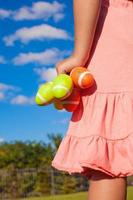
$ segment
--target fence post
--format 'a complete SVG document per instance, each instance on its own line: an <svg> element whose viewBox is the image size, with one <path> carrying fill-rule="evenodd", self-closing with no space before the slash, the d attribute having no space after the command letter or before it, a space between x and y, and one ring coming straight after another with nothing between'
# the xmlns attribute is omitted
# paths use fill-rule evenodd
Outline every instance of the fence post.
<svg viewBox="0 0 133 200"><path fill-rule="evenodd" d="M54 171L52 167L51 168L50 170L51 174L51 195L54 195L55 193L55 188L54 175Z"/></svg>

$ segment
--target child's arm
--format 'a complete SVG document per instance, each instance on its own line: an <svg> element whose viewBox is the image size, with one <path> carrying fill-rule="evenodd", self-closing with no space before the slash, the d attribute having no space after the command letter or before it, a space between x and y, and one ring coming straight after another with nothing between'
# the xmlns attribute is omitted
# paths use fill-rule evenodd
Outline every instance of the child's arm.
<svg viewBox="0 0 133 200"><path fill-rule="evenodd" d="M97 22L99 14L100 9L99 9L101 4L101 0L73 0L74 4L74 11L75 37L75 46L74 53L77 57L77 55L81 57L81 59L85 59L89 55L94 35Z"/></svg>
<svg viewBox="0 0 133 200"><path fill-rule="evenodd" d="M101 5L101 0L73 0L74 12L74 22L75 40L74 49L72 55L68 58L61 61L56 64L56 69L58 74L61 73L63 73L70 72L74 67L84 65L89 55L92 43L94 36L95 31L97 22L98 21L99 13Z"/></svg>

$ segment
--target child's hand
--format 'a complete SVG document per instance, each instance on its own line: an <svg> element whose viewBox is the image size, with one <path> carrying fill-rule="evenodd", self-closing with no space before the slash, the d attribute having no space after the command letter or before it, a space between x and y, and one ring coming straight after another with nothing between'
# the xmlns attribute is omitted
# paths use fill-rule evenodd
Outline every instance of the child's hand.
<svg viewBox="0 0 133 200"><path fill-rule="evenodd" d="M83 66L85 64L85 60L80 58L79 56L75 56L73 55L61 61L59 61L56 65L56 70L58 75L61 73L69 74L73 68L80 66Z"/></svg>

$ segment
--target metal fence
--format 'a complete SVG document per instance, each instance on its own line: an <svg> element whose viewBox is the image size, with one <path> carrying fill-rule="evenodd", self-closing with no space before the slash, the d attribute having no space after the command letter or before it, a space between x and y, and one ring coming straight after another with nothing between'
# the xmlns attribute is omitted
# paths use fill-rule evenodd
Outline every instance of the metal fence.
<svg viewBox="0 0 133 200"><path fill-rule="evenodd" d="M81 176L77 174L77 175L70 176L68 173L62 172L59 171L51 167L43 169L29 168L31 169L20 169L4 170L0 170L0 199L3 200L9 199L12 200L20 198L23 198L31 196L46 196L58 194L64 194L76 192L81 191L85 191L87 190L89 185L88 182L87 178Z"/></svg>
<svg viewBox="0 0 133 200"><path fill-rule="evenodd" d="M25 198L31 196L46 196L60 194L65 194L83 191L87 191L89 186L89 182L87 178L82 176L78 174L76 174L72 176L67 173L63 172L61 172L51 167L47 168L35 169L37 168L23 169L1 170L0 173L0 200L4 200L8 199L13 200L20 198ZM127 182L128 185L133 185L133 177L128 177Z"/></svg>

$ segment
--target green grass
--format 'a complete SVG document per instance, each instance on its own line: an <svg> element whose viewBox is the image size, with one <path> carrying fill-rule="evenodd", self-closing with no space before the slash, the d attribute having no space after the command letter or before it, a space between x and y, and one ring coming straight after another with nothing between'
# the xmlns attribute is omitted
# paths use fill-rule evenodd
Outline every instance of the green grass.
<svg viewBox="0 0 133 200"><path fill-rule="evenodd" d="M33 198L26 198L22 200L85 200L87 197L87 192L77 192L79 193L72 194L62 195L58 195L47 197Z"/></svg>
<svg viewBox="0 0 133 200"><path fill-rule="evenodd" d="M57 195L49 197L31 198L27 198L23 199L20 200L87 200L87 192L80 192L78 193L73 194L61 195ZM128 191L127 200L133 200L133 188L132 186L128 186Z"/></svg>
<svg viewBox="0 0 133 200"><path fill-rule="evenodd" d="M133 200L133 186L128 186L128 196L127 200Z"/></svg>

